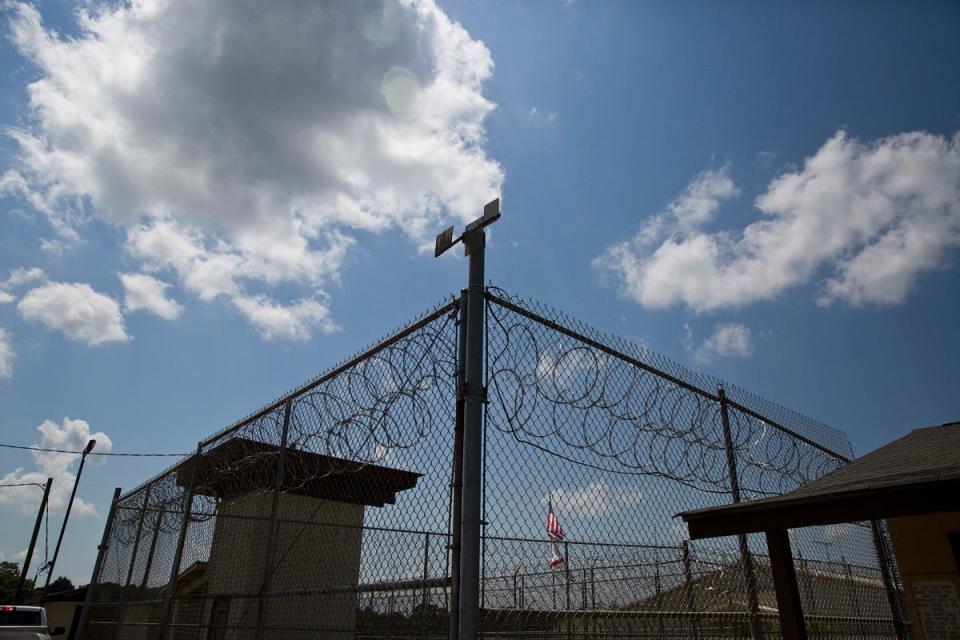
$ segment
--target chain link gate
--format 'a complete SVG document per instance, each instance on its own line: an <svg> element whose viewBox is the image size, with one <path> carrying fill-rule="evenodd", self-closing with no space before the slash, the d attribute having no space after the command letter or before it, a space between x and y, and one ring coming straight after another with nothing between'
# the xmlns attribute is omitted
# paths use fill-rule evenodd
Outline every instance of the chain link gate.
<svg viewBox="0 0 960 640"><path fill-rule="evenodd" d="M778 621L766 547L758 536L691 544L682 521L672 518L679 511L784 493L841 465L853 455L844 434L621 340L601 334L551 310L490 287L486 290L480 618L480 633L489 638L777 637ZM115 640L314 638L447 638L456 604L459 529L457 428L462 417L457 371L462 369L460 300L452 300L352 359L198 445L196 454L114 501L81 623L82 637ZM792 531L800 588L811 637L891 638L903 624L899 583L881 526L863 523ZM544 528L549 500L566 531L558 567L548 568L551 548Z"/></svg>

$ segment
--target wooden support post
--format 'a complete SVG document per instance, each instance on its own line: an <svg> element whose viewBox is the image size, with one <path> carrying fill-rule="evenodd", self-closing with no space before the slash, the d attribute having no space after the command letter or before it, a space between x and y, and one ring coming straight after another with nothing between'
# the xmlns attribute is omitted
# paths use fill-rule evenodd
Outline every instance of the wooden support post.
<svg viewBox="0 0 960 640"><path fill-rule="evenodd" d="M789 536L786 530L766 531L766 537L776 595L778 606L782 637L786 640L807 640L799 589L790 546Z"/></svg>

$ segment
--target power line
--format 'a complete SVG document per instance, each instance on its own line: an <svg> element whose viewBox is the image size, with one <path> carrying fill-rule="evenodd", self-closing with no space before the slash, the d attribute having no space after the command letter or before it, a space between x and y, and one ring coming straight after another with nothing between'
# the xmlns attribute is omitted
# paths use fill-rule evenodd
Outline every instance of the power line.
<svg viewBox="0 0 960 640"><path fill-rule="evenodd" d="M32 486L36 486L42 489L45 488L43 484L32 482L28 482L26 483L20 483L0 484L0 487L17 487Z"/></svg>
<svg viewBox="0 0 960 640"><path fill-rule="evenodd" d="M102 452L92 451L87 455L96 456L129 457L185 457L189 454L179 453L128 453ZM68 450L18 445L0 443L0 447L5 448L40 452L82 455L83 450Z"/></svg>

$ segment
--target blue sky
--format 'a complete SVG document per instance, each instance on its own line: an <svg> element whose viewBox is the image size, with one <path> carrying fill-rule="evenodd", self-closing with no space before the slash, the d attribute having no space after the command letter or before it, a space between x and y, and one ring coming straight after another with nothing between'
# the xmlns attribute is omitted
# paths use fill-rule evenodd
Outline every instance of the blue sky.
<svg viewBox="0 0 960 640"><path fill-rule="evenodd" d="M539 299L606 331L630 337L695 369L706 370L848 432L858 456L916 427L959 419L960 339L957 334L960 228L960 87L954 77L960 61L956 3L737 3L443 2L411 8L373 3L306 17L278 8L273 21L245 19L241 10L210 2L199 17L172 6L147 19L121 7L80 24L77 5L59 0L5 9L0 58L0 268L0 441L81 445L90 432L117 451L189 452L198 440L358 350L463 286L466 266L461 257L436 260L423 248L437 230L478 216L484 202L502 191L504 217L492 230L487 276L500 287ZM164 459L112 459L85 469L80 513L71 521L61 572L85 582L113 486L133 487L166 465ZM26 546L37 490L0 494L0 552L11 559ZM69 481L68 461L0 450L0 477L55 473Z"/></svg>

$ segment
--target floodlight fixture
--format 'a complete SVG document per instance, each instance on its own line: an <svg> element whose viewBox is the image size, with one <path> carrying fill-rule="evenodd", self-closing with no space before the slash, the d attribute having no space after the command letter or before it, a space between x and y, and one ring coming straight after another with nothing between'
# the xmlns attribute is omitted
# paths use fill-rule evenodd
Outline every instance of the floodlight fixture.
<svg viewBox="0 0 960 640"><path fill-rule="evenodd" d="M456 238L453 237L454 227L449 227L436 236L435 247L435 257L438 257L444 253L459 242L464 241L466 236L472 232L490 225L501 217L500 208L500 198L496 198L484 206L484 211L482 216L466 225L464 232ZM465 243L465 255L469 255L472 249Z"/></svg>

